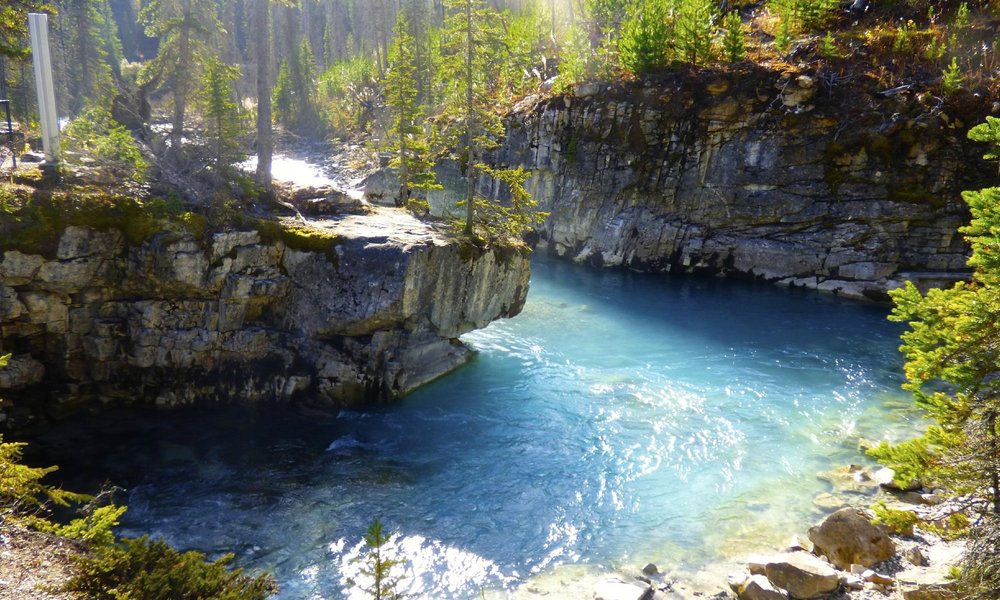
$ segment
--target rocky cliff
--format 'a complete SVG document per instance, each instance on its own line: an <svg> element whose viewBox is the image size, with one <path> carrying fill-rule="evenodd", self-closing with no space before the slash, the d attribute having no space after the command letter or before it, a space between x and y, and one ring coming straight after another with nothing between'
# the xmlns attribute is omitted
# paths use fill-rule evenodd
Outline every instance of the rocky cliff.
<svg viewBox="0 0 1000 600"><path fill-rule="evenodd" d="M120 231L66 227L53 257L7 250L0 257L0 353L14 353L9 366L0 370L1 426L23 427L35 415L55 416L108 403L127 402L174 405L206 400L289 398L301 394L341 404L383 400L398 396L462 364L471 354L456 338L464 333L520 311L527 292L530 269L528 253L514 248L479 250L402 211L381 208L372 215L313 221L299 233L309 244L264 240L258 231L224 231L197 239L190 234L165 231L138 245L129 244Z"/></svg>
<svg viewBox="0 0 1000 600"><path fill-rule="evenodd" d="M654 271L719 273L741 275L857 296L880 297L905 279L938 281L962 276L966 250L955 230L968 218L959 191L981 186L988 176L981 149L964 139L966 130L983 110L970 98L965 108L953 110L940 99L899 89L880 94L873 82L851 82L835 76L801 72L778 73L758 68L742 73L674 73L655 80L628 84L578 86L574 94L524 101L508 122L508 138L492 158L503 165L524 165L535 173L530 183L541 209L552 213L539 233L539 248L581 262Z"/></svg>

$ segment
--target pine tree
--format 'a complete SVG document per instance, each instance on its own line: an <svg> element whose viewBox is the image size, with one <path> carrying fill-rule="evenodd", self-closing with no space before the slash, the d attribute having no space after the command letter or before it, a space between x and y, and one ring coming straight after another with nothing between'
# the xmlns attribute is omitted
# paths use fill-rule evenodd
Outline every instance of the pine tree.
<svg viewBox="0 0 1000 600"><path fill-rule="evenodd" d="M622 66L627 70L638 75L667 65L674 37L673 21L671 16L672 8L670 0L639 0L628 10L628 15L622 25L622 31L618 43L618 49Z"/></svg>
<svg viewBox="0 0 1000 600"><path fill-rule="evenodd" d="M282 63L273 94L273 105L276 120L290 130L305 135L316 135L319 123L313 100L315 93L315 78L313 54L307 39L302 39L295 51Z"/></svg>
<svg viewBox="0 0 1000 600"><path fill-rule="evenodd" d="M140 18L146 26L146 35L159 38L159 51L156 57L144 67L141 79L147 82L158 81L161 86L169 83L172 91L173 101L172 127L170 135L171 148L175 151L181 150L187 104L194 82L199 80L199 75L209 40L221 27L211 3L194 0L150 0L149 4L140 12Z"/></svg>
<svg viewBox="0 0 1000 600"><path fill-rule="evenodd" d="M402 561L388 557L385 552L387 543L391 540L392 534L387 532L379 519L375 518L370 524L364 536L364 540L368 548L367 554L364 559L366 564L363 573L373 581L372 586L364 591L374 600L397 600L403 597L397 590L400 579L392 574L392 570L398 565L402 564Z"/></svg>
<svg viewBox="0 0 1000 600"><path fill-rule="evenodd" d="M397 205L404 206L410 204L410 192L415 189L427 189L434 185L433 163L428 159L429 151L421 123L423 111L419 103L419 92L417 88L417 65L415 53L416 44L410 33L410 28L406 14L400 11L394 31L395 36L389 50L387 74L385 84L386 103L392 114L392 126L389 133L394 140L392 150L397 154L391 165L398 169L400 185Z"/></svg>
<svg viewBox="0 0 1000 600"><path fill-rule="evenodd" d="M995 341L1000 337L1000 188L994 187L962 194L973 215L969 225L960 229L973 252L967 264L974 269L973 279L946 289L933 289L923 296L912 283L891 293L896 305L890 319L909 323L910 329L903 334L906 387L934 421L924 438L925 477L947 484L955 494L968 496L980 517L972 529L972 541L962 569L965 597L986 600L1000 595L1000 581L996 569L996 550L1000 545L1000 400L1000 348ZM988 123L986 129L973 128L975 138L995 146L1000 144L1000 127L993 131Z"/></svg>
<svg viewBox="0 0 1000 600"><path fill-rule="evenodd" d="M225 172L234 163L244 158L240 148L239 137L245 132L238 110L238 105L234 100L234 83L240 76L239 67L226 64L216 57L211 57L206 60L198 99L207 124L204 132L210 148L211 158L217 172Z"/></svg>
<svg viewBox="0 0 1000 600"><path fill-rule="evenodd" d="M727 14L723 21L724 33L722 41L723 50L727 60L731 63L739 62L745 59L746 55L746 43L742 20L738 11L734 10Z"/></svg>
<svg viewBox="0 0 1000 600"><path fill-rule="evenodd" d="M678 6L674 37L677 51L681 59L686 61L693 65L703 64L711 59L711 44L713 27L717 14L714 0L680 0Z"/></svg>
<svg viewBox="0 0 1000 600"><path fill-rule="evenodd" d="M113 95L112 66L116 69L121 59L121 47L113 21L109 24L110 8L106 0L64 0L59 3L61 26L65 34L65 42L68 62L74 67L68 70L68 93L71 111L75 114L83 110L86 105L106 104Z"/></svg>
<svg viewBox="0 0 1000 600"><path fill-rule="evenodd" d="M490 83L497 80L502 65L489 52L497 47L501 36L498 26L499 16L481 0L445 0L445 5L451 12L445 21L441 77L447 84L446 115L461 124L460 136L445 135L445 145L459 148L457 157L463 165L467 182L464 231L470 237L475 235L475 228L478 224L489 237L500 239L519 238L526 230L518 226L526 221L511 218L510 210L516 210L534 225L543 217L535 211L536 205L527 193L522 199L517 189L520 170L495 169L483 164L482 159L486 152L497 147L504 132L500 100ZM495 202L476 195L476 184L480 173L507 184L512 196L512 205L502 208ZM501 221L488 221L497 216Z"/></svg>

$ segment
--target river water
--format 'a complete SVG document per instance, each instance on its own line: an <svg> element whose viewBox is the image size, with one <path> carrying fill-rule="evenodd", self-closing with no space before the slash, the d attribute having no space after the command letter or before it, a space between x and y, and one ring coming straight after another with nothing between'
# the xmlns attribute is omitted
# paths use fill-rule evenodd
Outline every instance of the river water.
<svg viewBox="0 0 1000 600"><path fill-rule="evenodd" d="M282 585L281 599L362 597L347 581L358 576L361 535L374 515L399 534L392 545L406 560L402 585L414 598L503 597L572 564L595 570L634 568L650 561L671 572L692 571L720 558L773 547L822 516L812 499L829 488L816 473L863 459L857 449L859 439L904 435L917 424L899 387L898 326L885 321L886 308L813 293L739 282L600 271L536 257L529 301L521 315L462 338L479 353L470 365L419 390L400 403L374 411L333 413L280 406L201 408L167 412L118 411L56 428L37 444L34 459L62 464L67 486L86 487L107 479L128 489L124 534L153 533L176 545L214 554L233 550L239 565L272 570Z"/></svg>

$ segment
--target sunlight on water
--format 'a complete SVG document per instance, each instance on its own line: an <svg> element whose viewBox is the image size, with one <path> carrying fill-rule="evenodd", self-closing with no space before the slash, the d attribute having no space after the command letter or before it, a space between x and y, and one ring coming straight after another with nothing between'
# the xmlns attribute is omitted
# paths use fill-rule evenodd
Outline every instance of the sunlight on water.
<svg viewBox="0 0 1000 600"><path fill-rule="evenodd" d="M240 564L274 570L282 584L281 598L361 598L351 581L364 585L361 539L369 519L378 515L397 535L390 544L408 563L399 569L404 588L414 598L500 597L525 585L541 588L576 574L654 562L669 571L693 570L720 558L774 547L823 515L812 499L831 488L816 477L819 472L864 459L857 449L859 439L901 435L915 427L908 400L899 390L898 326L886 322L884 307L840 301L832 297L740 283L595 271L538 259L529 300L522 315L462 338L479 353L469 366L418 391L398 405L371 412L324 413L269 406L204 409L97 419L90 428L92 440L80 440L80 426L49 449L51 460L102 482L105 477L130 487L126 528L129 535L152 531L181 546L211 552L235 551Z"/></svg>

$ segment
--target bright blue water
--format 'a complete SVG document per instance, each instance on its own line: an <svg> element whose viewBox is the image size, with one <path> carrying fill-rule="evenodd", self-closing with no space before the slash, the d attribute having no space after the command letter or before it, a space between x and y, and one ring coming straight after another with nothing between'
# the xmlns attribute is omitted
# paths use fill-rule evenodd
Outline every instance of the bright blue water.
<svg viewBox="0 0 1000 600"><path fill-rule="evenodd" d="M478 598L480 589L510 589L561 564L581 563L611 568L653 561L669 569L693 568L728 554L769 547L820 516L811 500L826 488L816 473L858 460L857 440L911 427L899 387L898 327L885 321L885 308L761 285L593 270L537 259L529 299L522 315L463 338L479 352L472 364L385 409L336 415L278 406L238 407L110 415L52 432L43 456L93 480L109 479L129 488L126 534L155 533L182 547L210 552L236 551L239 564L271 569L282 582L282 599L344 597L344 578L358 571L357 546L367 521L376 514L401 536L395 543L411 561L406 581L415 598Z"/></svg>

